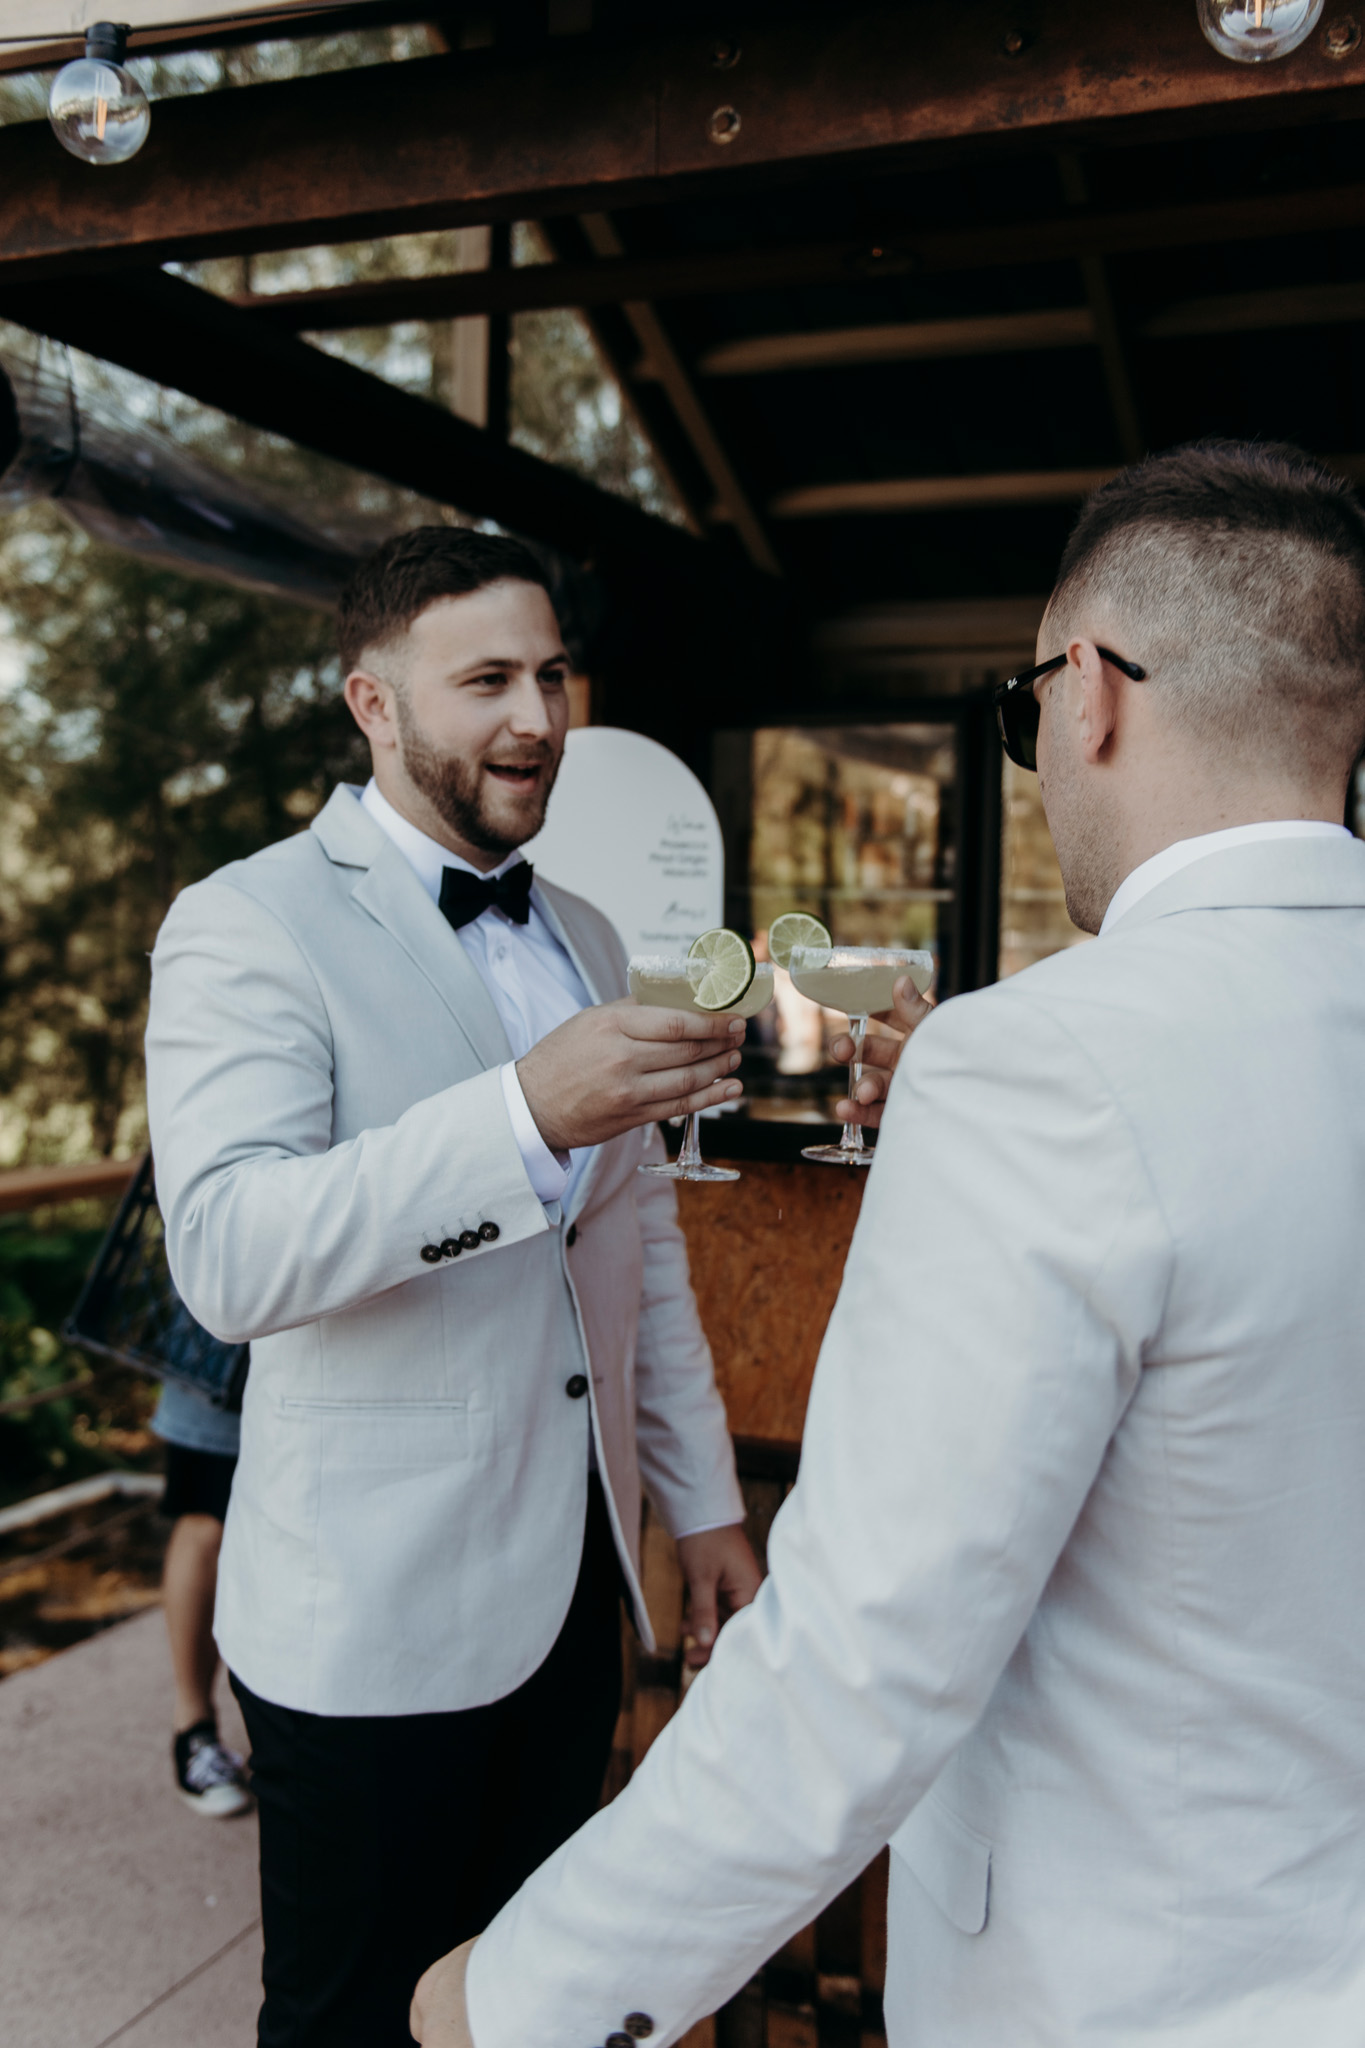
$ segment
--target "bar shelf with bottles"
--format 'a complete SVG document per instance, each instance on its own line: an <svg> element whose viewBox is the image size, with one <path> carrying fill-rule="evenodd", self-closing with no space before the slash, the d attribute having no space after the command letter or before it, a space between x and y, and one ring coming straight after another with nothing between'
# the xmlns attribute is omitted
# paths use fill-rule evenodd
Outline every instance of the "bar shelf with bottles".
<svg viewBox="0 0 1365 2048"><path fill-rule="evenodd" d="M716 734L714 789L726 834L727 922L751 935L762 959L771 922L785 911L806 911L823 921L837 945L910 947L934 954L939 987L960 986L961 924L958 853L962 822L962 706L944 716L885 722L775 726ZM829 1053L845 1019L804 999L779 969L775 1005L751 1024L742 1071L746 1092L743 1110L720 1119L715 1143L735 1156L795 1158L814 1131L834 1125L834 1104L844 1091L845 1072Z"/></svg>

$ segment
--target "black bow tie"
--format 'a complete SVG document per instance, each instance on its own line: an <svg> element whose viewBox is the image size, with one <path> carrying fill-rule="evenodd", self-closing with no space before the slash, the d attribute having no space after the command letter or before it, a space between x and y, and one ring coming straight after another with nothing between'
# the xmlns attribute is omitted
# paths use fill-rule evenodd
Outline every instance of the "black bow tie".
<svg viewBox="0 0 1365 2048"><path fill-rule="evenodd" d="M464 870L447 867L443 869L439 900L440 909L456 932L490 908L500 909L515 923L525 925L529 919L529 896L533 874L531 864L522 860L497 878L484 878Z"/></svg>

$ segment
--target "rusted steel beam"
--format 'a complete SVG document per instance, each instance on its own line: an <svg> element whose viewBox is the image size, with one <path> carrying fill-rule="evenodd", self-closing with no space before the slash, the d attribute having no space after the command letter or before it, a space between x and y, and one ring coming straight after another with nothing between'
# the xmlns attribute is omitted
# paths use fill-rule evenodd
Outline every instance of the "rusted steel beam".
<svg viewBox="0 0 1365 2048"><path fill-rule="evenodd" d="M309 448L562 549L569 555L645 562L669 573L693 577L707 574L707 544L619 498L343 361L317 350L175 276L155 271L102 280L68 279L0 291L0 315L113 362Z"/></svg>
<svg viewBox="0 0 1365 2048"><path fill-rule="evenodd" d="M1355 117L1365 101L1365 45L1334 61L1321 32L1286 62L1257 68L1226 63L1201 38L1190 0L1147 0L1142 8L1097 8L1091 0L1056 0L1018 29L997 0L956 0L952 7L860 6L745 30L737 41L696 33L616 49L573 45L523 60L481 50L158 103L147 148L130 164L97 176L56 147L44 123L0 130L0 189L6 193L0 264L12 277L371 236L429 227L605 210L818 172L871 174L938 152L1134 140L1216 127L1267 126ZM637 281L622 297L663 296Z"/></svg>

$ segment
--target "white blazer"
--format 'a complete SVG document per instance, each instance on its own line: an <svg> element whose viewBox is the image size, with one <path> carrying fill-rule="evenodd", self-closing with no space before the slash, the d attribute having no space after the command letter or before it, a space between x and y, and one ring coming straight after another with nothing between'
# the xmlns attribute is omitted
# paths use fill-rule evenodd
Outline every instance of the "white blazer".
<svg viewBox="0 0 1365 2048"><path fill-rule="evenodd" d="M625 1793L533 1876L477 1945L468 1983L476 2048L585 2048L643 2012L665 2048L892 1843L887 2029L893 2048L1354 2048L1365 2042L1365 846L1342 838L1251 846L1202 858L1135 905L1107 936L936 1011L901 1061L810 1405L799 1482L772 1531L770 1575Z"/></svg>
<svg viewBox="0 0 1365 2048"><path fill-rule="evenodd" d="M178 897L156 943L147 1045L150 1126L171 1271L192 1312L216 1335L252 1343L240 1449L219 1572L216 1636L226 1663L262 1698L323 1715L386 1715L464 1709L507 1695L542 1663L566 1615L578 1572L591 1434L637 1623L650 1641L637 1568L641 1477L671 1531L742 1519L731 1444L690 1287L672 1185L635 1171L663 1148L653 1128L602 1145L581 1177L566 1214L535 1197L510 1125L497 1070L511 1053L492 999L453 932L401 854L346 790L336 792L309 831L222 870ZM538 902L596 1000L625 994L623 951L607 920L581 900L537 881ZM491 1240L430 1265L421 1251L492 1225ZM590 1399L565 1391L587 1374Z"/></svg>

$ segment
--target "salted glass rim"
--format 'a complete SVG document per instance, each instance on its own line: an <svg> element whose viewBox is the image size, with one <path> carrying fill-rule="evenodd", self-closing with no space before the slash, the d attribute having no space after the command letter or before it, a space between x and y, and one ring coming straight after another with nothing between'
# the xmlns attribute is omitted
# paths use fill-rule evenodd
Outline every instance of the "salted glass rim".
<svg viewBox="0 0 1365 2048"><path fill-rule="evenodd" d="M827 946L796 945L792 947L789 956L789 964L827 964L838 957L864 963L885 961L933 964L934 956L929 949L892 946L857 947L835 943Z"/></svg>
<svg viewBox="0 0 1365 2048"><path fill-rule="evenodd" d="M661 971L681 968L688 971L695 969L704 974L708 963L699 957L688 955L634 954L628 958L628 971ZM755 961L755 979L765 972L772 973L774 964L770 961Z"/></svg>
<svg viewBox="0 0 1365 2048"><path fill-rule="evenodd" d="M706 970L706 963L689 955L657 955L632 955L628 961L627 976L628 985L632 975L642 982L657 978L684 979L693 991L698 988Z"/></svg>

